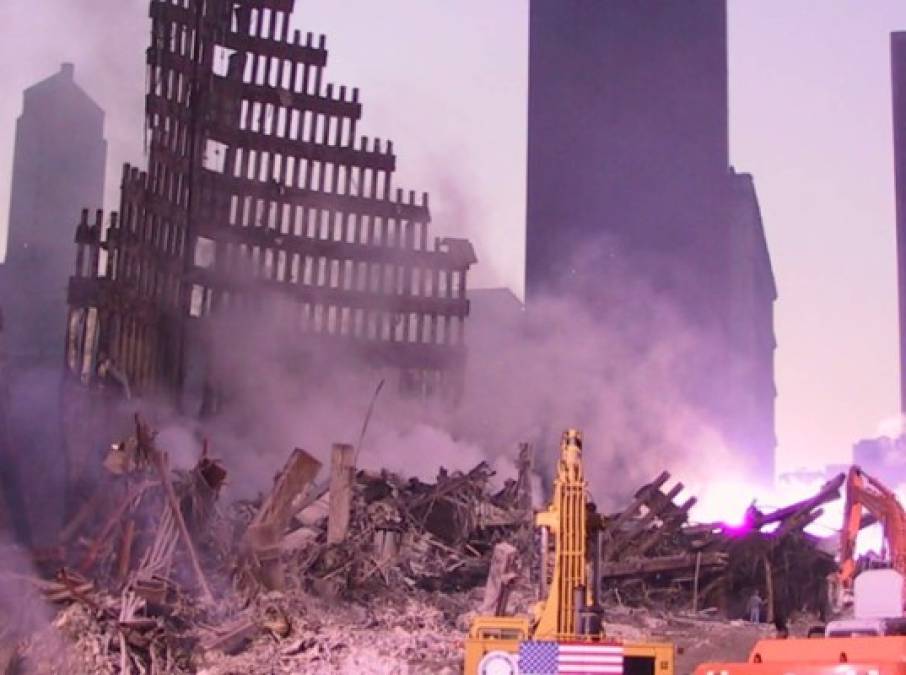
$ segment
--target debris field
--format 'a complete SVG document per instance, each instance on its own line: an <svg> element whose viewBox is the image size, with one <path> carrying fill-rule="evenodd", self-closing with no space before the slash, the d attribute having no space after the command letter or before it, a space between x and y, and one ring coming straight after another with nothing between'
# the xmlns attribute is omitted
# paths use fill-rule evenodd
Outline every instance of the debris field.
<svg viewBox="0 0 906 675"><path fill-rule="evenodd" d="M474 614L527 613L535 599L540 557L533 527L532 453L527 443L519 446L517 477L492 490L493 471L484 461L465 473L440 470L435 482L356 470L354 447L334 445L328 475L321 479L321 462L301 448L291 452L268 494L226 505L219 498L229 470L205 447L192 470L172 470L166 450L155 445L155 432L136 415L134 436L112 446L103 461L105 478L75 512L52 549L14 553L27 564L0 573L0 591L7 596L14 587L27 600L16 604L17 621L5 616L0 637L0 672L181 673L461 672L463 637ZM630 639L668 635L684 652L684 640L673 625L700 626L688 633L688 646L701 638L701 627L731 629L751 588L767 588L767 621L822 614L833 560L803 528L820 515L821 505L839 495L839 476L812 498L768 514L750 508L744 527L690 523L687 516L695 498L676 505L681 483L666 491L667 472L640 488L624 510L611 514L589 513L589 536L600 538L600 581L609 611L609 633Z"/></svg>

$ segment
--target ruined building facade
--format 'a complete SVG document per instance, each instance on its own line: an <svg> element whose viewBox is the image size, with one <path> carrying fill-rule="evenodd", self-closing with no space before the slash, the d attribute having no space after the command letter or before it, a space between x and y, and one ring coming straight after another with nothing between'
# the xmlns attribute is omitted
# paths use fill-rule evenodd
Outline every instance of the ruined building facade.
<svg viewBox="0 0 906 675"><path fill-rule="evenodd" d="M898 276L898 288L900 363L900 400L901 412L906 413L906 32L896 32L891 34L891 56L895 185L896 217L896 236Z"/></svg>
<svg viewBox="0 0 906 675"><path fill-rule="evenodd" d="M662 340L661 351L677 348L680 367L672 376L683 401L767 482L773 479L774 428L773 309L776 290L752 177L736 173L729 165L727 35L725 0L678 2L671 0L531 0L530 13L526 295L529 312L534 300L550 293L581 299L600 319L606 330L628 335L630 340ZM651 419L650 411L638 410L639 419ZM672 318L670 325L658 322L664 314Z"/></svg>
<svg viewBox="0 0 906 675"><path fill-rule="evenodd" d="M149 4L152 24L146 105L148 170L124 167L120 210L105 224L101 215L84 215L77 234L77 271L70 284L67 372L88 383L107 359L132 393L199 391L202 411L216 408L218 382L206 365L218 319L239 313L257 317L263 305L275 308L305 349L345 346L370 366L394 373L404 388L425 393L455 388L464 356L464 323L469 310L465 277L476 257L467 240L430 238L428 197L394 188L393 177L396 161L391 142L361 137L356 130L363 111L357 90L325 83L326 41L289 29L294 0L154 0Z"/></svg>

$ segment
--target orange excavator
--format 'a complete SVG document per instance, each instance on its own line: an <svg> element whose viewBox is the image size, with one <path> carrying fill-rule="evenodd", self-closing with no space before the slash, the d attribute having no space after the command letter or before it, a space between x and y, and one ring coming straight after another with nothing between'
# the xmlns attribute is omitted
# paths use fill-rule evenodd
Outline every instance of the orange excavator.
<svg viewBox="0 0 906 675"><path fill-rule="evenodd" d="M854 465L847 475L843 524L841 531L839 569L830 579L833 598L838 609L852 600L853 618L831 621L817 638L759 640L755 645L745 663L705 663L696 668L695 675L825 675L844 673L848 675L906 675L906 583L906 513L892 491ZM854 548L863 523L863 511L882 525L889 564L888 569L869 569L858 574Z"/></svg>
<svg viewBox="0 0 906 675"><path fill-rule="evenodd" d="M855 555L856 540L863 525L863 509L881 523L891 568L906 577L906 513L893 492L878 480L867 474L857 466L852 466L847 475L843 527L841 533L839 570L832 580L838 608L848 604L853 594L853 585L857 570ZM906 608L906 597L904 597L904 608Z"/></svg>

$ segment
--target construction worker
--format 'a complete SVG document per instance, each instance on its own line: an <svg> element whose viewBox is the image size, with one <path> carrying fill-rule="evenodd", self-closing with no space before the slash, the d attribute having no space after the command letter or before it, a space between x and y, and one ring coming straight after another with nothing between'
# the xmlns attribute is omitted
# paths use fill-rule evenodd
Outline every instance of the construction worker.
<svg viewBox="0 0 906 675"><path fill-rule="evenodd" d="M761 607L765 602L761 597L757 589L755 589L748 601L749 621L756 624L760 623L761 613Z"/></svg>

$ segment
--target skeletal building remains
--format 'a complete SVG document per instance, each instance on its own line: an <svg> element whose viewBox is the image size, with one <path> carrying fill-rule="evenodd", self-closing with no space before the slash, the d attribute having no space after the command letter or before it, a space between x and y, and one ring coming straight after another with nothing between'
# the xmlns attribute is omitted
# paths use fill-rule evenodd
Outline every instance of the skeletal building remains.
<svg viewBox="0 0 906 675"><path fill-rule="evenodd" d="M105 223L101 212L91 220L85 212L78 228L76 273L70 281L67 373L87 383L101 370L114 373L134 393L199 391L202 411L217 408L217 387L206 368L212 322L234 310L255 311L263 304L277 308L308 348L347 346L370 365L396 374L403 389L424 393L456 390L464 356L464 323L469 311L465 276L476 258L468 240L429 238L429 197L393 188L392 179L396 163L391 142L356 135L362 109L357 90L325 83L326 41L289 29L294 0L154 0L150 3L151 45L147 53L146 123L149 152L147 172L128 165L123 170L121 209Z"/></svg>

